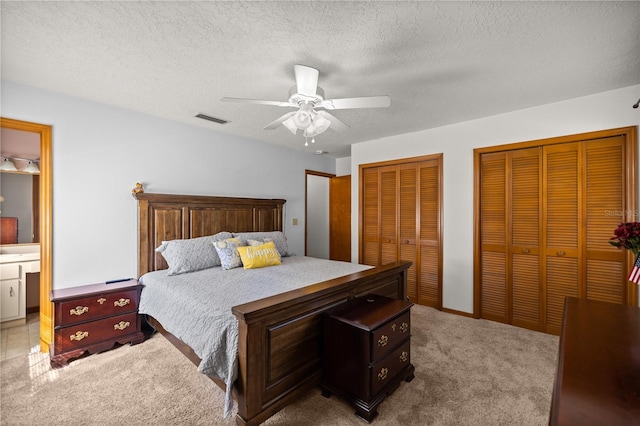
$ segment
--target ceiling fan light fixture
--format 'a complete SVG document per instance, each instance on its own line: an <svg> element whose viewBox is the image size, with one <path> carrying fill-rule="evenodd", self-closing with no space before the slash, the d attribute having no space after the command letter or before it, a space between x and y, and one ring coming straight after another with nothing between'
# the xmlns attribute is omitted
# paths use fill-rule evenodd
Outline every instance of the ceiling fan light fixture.
<svg viewBox="0 0 640 426"><path fill-rule="evenodd" d="M294 135L296 135L298 128L294 122L293 116L282 122L282 124Z"/></svg>

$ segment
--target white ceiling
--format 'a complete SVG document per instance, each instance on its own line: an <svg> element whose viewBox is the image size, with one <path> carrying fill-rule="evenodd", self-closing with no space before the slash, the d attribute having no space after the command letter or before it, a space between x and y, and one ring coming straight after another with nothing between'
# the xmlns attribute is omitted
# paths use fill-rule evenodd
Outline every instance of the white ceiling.
<svg viewBox="0 0 640 426"><path fill-rule="evenodd" d="M403 133L407 133L628 86L640 84L640 1L498 2L422 2L226 1L135 2L1 1L2 78L29 85L245 137L307 151L323 150L335 157L349 156L350 144ZM390 95L390 108L332 111L335 116L352 127L340 135L330 129L316 138L317 142L305 149L302 135L295 136L283 127L271 131L262 128L291 109L269 106L220 102L220 97L236 97L287 100L289 88L294 85L293 64L309 65L320 70L319 84L330 98ZM231 121L224 126L192 117L199 112ZM628 99L630 107L638 99Z"/></svg>

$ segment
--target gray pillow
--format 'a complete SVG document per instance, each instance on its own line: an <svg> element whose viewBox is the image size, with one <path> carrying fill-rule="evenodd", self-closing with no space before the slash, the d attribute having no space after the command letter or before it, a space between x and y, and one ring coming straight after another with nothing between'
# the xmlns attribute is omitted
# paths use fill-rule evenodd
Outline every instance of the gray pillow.
<svg viewBox="0 0 640 426"><path fill-rule="evenodd" d="M229 232L221 232L214 235L188 239L180 239L167 241L163 241L161 245L154 250L162 254L168 265L168 275L176 275L222 265L220 259L213 245L215 241L231 238L232 234Z"/></svg>
<svg viewBox="0 0 640 426"><path fill-rule="evenodd" d="M273 241L281 257L292 256L288 251L287 239L283 232L279 231L271 231L269 232L253 232L233 233L233 236L239 238L244 246L250 245L248 240L255 240L264 242Z"/></svg>

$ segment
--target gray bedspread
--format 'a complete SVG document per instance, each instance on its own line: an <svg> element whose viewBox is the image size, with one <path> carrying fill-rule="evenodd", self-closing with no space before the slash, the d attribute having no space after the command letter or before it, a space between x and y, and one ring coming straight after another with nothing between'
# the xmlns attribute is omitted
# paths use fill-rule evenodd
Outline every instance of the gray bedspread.
<svg viewBox="0 0 640 426"><path fill-rule="evenodd" d="M282 265L246 270L241 267L228 270L217 267L168 277L166 270L150 272L142 276L140 280L143 285L139 309L139 313L150 315L160 322L166 330L190 346L201 360L198 371L204 374L222 379L226 385L224 417L228 416L233 409L232 389L237 373L238 322L230 309L234 306L371 268L370 266L298 256L282 258Z"/></svg>

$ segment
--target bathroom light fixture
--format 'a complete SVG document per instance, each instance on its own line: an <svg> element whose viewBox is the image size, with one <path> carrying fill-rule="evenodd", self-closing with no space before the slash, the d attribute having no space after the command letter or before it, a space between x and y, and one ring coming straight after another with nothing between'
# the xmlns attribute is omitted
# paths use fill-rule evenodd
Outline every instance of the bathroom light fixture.
<svg viewBox="0 0 640 426"><path fill-rule="evenodd" d="M38 160L27 159L23 158L13 157L4 157L0 165L0 171L10 171L15 172L19 171L34 174L41 173L38 165ZM15 160L28 163L25 166L19 169L15 166Z"/></svg>
<svg viewBox="0 0 640 426"><path fill-rule="evenodd" d="M4 158L1 163L0 166L0 171L17 171L17 169L15 165L11 159L9 158Z"/></svg>
<svg viewBox="0 0 640 426"><path fill-rule="evenodd" d="M24 172L26 172L34 174L36 173L40 173L40 170L37 164L33 161L29 161L27 165L21 170Z"/></svg>

